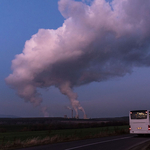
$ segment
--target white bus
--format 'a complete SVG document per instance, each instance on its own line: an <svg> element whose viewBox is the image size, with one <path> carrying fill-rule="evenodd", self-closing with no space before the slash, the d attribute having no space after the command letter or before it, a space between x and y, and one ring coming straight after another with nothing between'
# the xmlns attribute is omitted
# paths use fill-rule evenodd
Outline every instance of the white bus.
<svg viewBox="0 0 150 150"><path fill-rule="evenodd" d="M150 134L150 111L148 110L133 110L135 111L130 111L129 114L129 122L130 128L129 126L130 134Z"/></svg>

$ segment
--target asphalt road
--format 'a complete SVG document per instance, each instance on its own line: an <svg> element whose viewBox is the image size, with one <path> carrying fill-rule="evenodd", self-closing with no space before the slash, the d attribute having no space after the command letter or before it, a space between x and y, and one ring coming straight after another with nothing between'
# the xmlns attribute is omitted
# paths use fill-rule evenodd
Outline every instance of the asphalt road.
<svg viewBox="0 0 150 150"><path fill-rule="evenodd" d="M70 142L61 143L45 145L44 146L40 146L28 148L18 149L21 150L127 150L131 148L132 147L147 141L150 140L150 137L141 137L130 135L124 135L122 136L118 136L108 137L92 139L83 140Z"/></svg>

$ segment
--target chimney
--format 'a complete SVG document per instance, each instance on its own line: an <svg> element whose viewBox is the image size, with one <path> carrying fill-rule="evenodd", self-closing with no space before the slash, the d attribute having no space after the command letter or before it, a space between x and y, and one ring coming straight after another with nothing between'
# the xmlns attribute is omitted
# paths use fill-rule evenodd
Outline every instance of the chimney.
<svg viewBox="0 0 150 150"><path fill-rule="evenodd" d="M73 109L71 110L72 114L72 119L73 117Z"/></svg>

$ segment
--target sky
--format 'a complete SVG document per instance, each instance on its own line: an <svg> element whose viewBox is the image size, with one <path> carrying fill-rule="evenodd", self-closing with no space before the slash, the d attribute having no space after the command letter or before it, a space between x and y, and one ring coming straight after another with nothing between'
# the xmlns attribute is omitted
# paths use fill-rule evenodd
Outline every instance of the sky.
<svg viewBox="0 0 150 150"><path fill-rule="evenodd" d="M150 103L150 94L149 90L150 80L150 31L149 27L150 19L150 0L141 3L140 0L116 0L112 1L98 0L89 1L71 0L57 0L53 1L47 0L0 0L0 71L0 114L7 115L12 115L22 117L62 117L66 115L71 118L71 113L70 109L74 109L74 116L81 118L87 118L114 117L127 116L130 110L149 109Z"/></svg>

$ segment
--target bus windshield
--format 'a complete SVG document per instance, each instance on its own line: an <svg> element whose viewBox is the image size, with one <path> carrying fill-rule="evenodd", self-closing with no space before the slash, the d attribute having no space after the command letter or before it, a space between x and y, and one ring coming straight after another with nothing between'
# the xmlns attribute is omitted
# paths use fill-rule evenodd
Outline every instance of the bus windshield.
<svg viewBox="0 0 150 150"><path fill-rule="evenodd" d="M130 111L131 119L147 119L147 111L145 110L142 110L138 111Z"/></svg>

